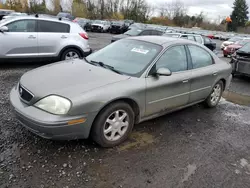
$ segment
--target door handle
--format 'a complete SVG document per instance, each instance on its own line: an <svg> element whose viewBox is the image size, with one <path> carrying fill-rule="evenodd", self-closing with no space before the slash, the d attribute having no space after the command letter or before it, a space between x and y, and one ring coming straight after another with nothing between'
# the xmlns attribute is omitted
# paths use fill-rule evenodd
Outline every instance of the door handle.
<svg viewBox="0 0 250 188"><path fill-rule="evenodd" d="M31 39L35 39L36 37L32 35L31 35L27 38Z"/></svg>
<svg viewBox="0 0 250 188"><path fill-rule="evenodd" d="M62 39L66 39L67 37L64 35L61 36Z"/></svg>
<svg viewBox="0 0 250 188"><path fill-rule="evenodd" d="M186 83L190 82L188 81L190 80L184 80L181 82Z"/></svg>
<svg viewBox="0 0 250 188"><path fill-rule="evenodd" d="M218 73L219 72L213 72L213 76L216 76Z"/></svg>

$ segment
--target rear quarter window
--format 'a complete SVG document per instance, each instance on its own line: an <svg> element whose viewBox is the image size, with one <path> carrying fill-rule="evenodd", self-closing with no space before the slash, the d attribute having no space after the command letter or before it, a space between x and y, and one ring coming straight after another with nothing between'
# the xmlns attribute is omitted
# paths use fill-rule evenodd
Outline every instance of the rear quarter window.
<svg viewBox="0 0 250 188"><path fill-rule="evenodd" d="M38 32L42 32L57 33L69 33L70 31L70 25L65 23L54 22L52 21L38 21Z"/></svg>

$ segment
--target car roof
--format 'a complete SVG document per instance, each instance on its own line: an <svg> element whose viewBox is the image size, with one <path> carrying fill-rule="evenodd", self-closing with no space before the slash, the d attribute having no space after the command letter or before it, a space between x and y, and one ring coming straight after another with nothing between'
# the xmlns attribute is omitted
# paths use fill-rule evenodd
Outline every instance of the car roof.
<svg viewBox="0 0 250 188"><path fill-rule="evenodd" d="M39 20L39 19L48 21L52 21L57 22L70 24L75 23L67 19L61 18L55 16L45 15L40 15L37 17L34 15L22 15L24 16L13 17L12 21L15 20L31 19Z"/></svg>
<svg viewBox="0 0 250 188"><path fill-rule="evenodd" d="M171 42L177 41L181 42L181 41L192 44L198 44L189 40L177 38L168 37L160 36L138 36L136 37L129 37L129 39L138 40L152 43L157 44L163 46L168 43L173 43Z"/></svg>

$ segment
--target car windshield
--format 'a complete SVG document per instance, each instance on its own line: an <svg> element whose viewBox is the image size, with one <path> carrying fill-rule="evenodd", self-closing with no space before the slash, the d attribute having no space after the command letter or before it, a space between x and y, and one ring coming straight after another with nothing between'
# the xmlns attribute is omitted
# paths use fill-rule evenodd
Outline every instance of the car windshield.
<svg viewBox="0 0 250 188"><path fill-rule="evenodd" d="M86 59L89 62L93 61L96 62L101 62L106 65L111 66L116 70L122 73L123 74L138 77L143 73L148 66L156 56L162 50L162 46L154 44L147 42L129 39L123 39L111 44L100 50L88 56ZM115 51L119 51L119 53L114 53Z"/></svg>
<svg viewBox="0 0 250 188"><path fill-rule="evenodd" d="M139 29L132 29L124 33L126 35L133 36L137 36L143 31Z"/></svg>
<svg viewBox="0 0 250 188"><path fill-rule="evenodd" d="M92 23L97 24L103 24L103 21L99 20L96 20Z"/></svg>
<svg viewBox="0 0 250 188"><path fill-rule="evenodd" d="M242 46L245 45L245 44L250 42L250 40L241 40L236 42L235 43L235 44L242 45Z"/></svg>
<svg viewBox="0 0 250 188"><path fill-rule="evenodd" d="M242 48L241 47L239 51L249 52L248 53L250 52L250 42L246 43Z"/></svg>
<svg viewBox="0 0 250 188"><path fill-rule="evenodd" d="M60 14L59 12L57 16L60 17L66 17L70 14L69 13L65 13L61 12Z"/></svg>
<svg viewBox="0 0 250 188"><path fill-rule="evenodd" d="M234 38L231 38L227 41L233 42L235 42L243 39L240 38L238 37L232 37Z"/></svg>

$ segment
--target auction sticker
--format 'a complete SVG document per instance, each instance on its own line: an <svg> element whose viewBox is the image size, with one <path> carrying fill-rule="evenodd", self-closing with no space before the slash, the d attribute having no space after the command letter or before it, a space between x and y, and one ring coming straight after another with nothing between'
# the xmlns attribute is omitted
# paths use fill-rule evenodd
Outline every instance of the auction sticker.
<svg viewBox="0 0 250 188"><path fill-rule="evenodd" d="M139 53L144 54L146 54L150 51L148 50L138 48L134 48L130 51Z"/></svg>

